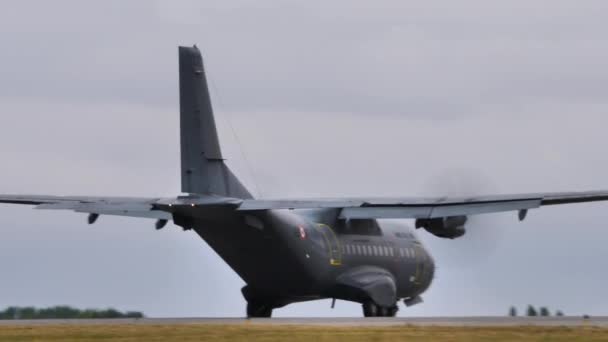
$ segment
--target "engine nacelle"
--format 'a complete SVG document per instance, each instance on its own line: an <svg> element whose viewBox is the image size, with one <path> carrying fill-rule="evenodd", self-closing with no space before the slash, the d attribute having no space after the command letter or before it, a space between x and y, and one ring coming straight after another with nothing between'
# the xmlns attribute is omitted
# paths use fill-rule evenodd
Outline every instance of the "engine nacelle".
<svg viewBox="0 0 608 342"><path fill-rule="evenodd" d="M453 216L449 217L426 219L417 219L415 225L416 229L423 228L430 233L439 237L453 239L463 236L466 232L465 225L467 221L467 216Z"/></svg>

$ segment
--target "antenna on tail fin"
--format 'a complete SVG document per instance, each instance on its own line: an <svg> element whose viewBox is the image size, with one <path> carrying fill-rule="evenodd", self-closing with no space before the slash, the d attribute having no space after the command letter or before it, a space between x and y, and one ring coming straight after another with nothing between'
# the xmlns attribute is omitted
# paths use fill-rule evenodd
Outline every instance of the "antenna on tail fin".
<svg viewBox="0 0 608 342"><path fill-rule="evenodd" d="M199 49L195 46L191 47L179 47L180 119L181 165L182 193L211 194L222 196L241 198L252 198L251 194L234 175L225 163L222 155L212 107L202 59Z"/></svg>

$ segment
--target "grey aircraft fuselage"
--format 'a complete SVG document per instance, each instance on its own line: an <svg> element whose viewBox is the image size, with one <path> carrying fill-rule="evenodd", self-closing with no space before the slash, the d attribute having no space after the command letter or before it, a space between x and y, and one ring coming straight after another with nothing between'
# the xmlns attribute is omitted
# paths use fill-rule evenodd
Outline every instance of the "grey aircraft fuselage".
<svg viewBox="0 0 608 342"><path fill-rule="evenodd" d="M270 317L273 309L295 302L324 298L343 299L362 303L365 316L394 316L398 310L397 301L404 298L407 304L414 304L420 301L419 294L428 288L433 277L434 265L431 258L421 245L407 229L393 230L373 219L340 219L340 210L311 209L303 210L262 210L242 211L220 205L216 207L171 207L173 222L185 229L193 229L210 245L247 284L242 291L248 303L247 314L251 317ZM240 199L254 198L225 163L220 147L201 54L197 47L180 47L180 116L182 167L182 191L191 194L208 194Z"/></svg>
<svg viewBox="0 0 608 342"><path fill-rule="evenodd" d="M407 227L398 222L384 220L380 222L374 219L338 220L338 211L329 209L305 210L270 210L240 215L222 215L224 222L193 221L181 222L176 215L175 223L198 233L214 250L247 284L242 291L248 303L263 303L269 309L278 308L291 303L326 298L341 299L363 303L370 299L370 292L374 302L382 307L395 309L395 298L387 294L394 293L398 299L415 304L420 295L430 286L435 268L433 260L421 243ZM375 284L378 275L390 278L397 288L385 289L386 283ZM362 273L374 276L366 283ZM250 316L266 316L249 312ZM362 287L367 290L359 292ZM354 286L347 286L352 282Z"/></svg>

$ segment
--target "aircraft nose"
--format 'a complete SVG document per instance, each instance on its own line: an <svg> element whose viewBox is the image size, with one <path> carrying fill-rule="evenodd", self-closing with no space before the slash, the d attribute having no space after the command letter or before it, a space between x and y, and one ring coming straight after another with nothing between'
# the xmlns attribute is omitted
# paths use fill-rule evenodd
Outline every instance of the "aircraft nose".
<svg viewBox="0 0 608 342"><path fill-rule="evenodd" d="M435 262L433 258L430 254L427 253L428 256L427 259L428 266L427 266L429 270L429 283L434 277L436 268L435 266Z"/></svg>
<svg viewBox="0 0 608 342"><path fill-rule="evenodd" d="M422 249L423 259L422 261L423 265L422 269L423 269L422 280L425 290L430 286L434 278L436 268L434 259L426 249Z"/></svg>

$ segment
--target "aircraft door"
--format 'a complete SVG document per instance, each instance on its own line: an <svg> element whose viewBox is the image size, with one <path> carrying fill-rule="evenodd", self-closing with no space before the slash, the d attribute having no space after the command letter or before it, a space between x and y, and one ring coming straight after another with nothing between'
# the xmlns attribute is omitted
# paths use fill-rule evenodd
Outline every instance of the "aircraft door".
<svg viewBox="0 0 608 342"><path fill-rule="evenodd" d="M335 233L331 227L325 224L317 224L316 226L317 230L321 233L326 243L328 251L329 259L329 263L334 266L338 266L342 264L342 251L340 243Z"/></svg>

